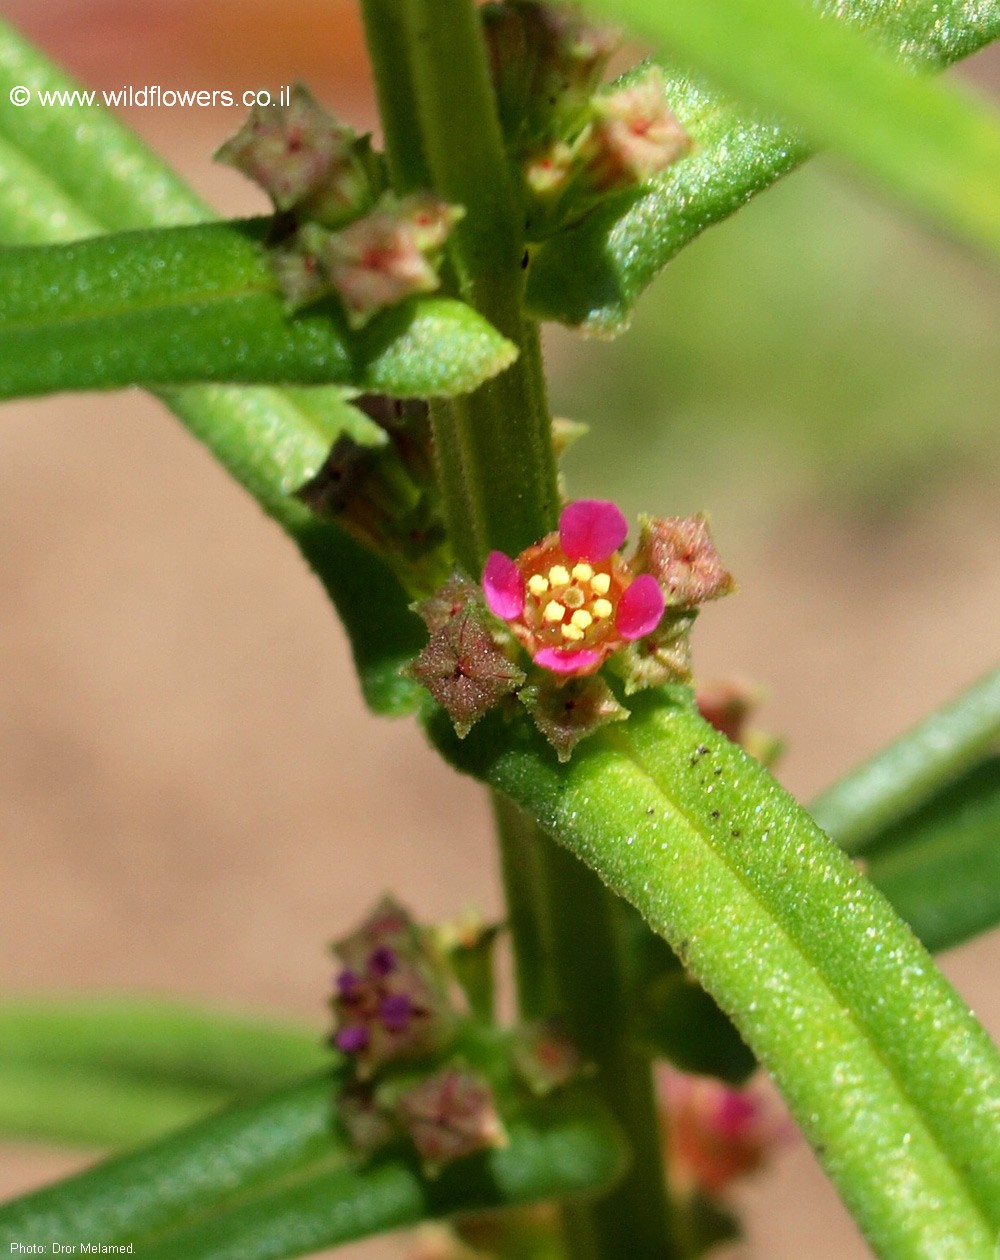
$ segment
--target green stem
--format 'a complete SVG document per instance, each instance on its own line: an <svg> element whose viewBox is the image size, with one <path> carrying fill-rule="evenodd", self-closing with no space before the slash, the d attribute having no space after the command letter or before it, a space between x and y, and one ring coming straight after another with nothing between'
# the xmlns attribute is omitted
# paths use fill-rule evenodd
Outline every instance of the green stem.
<svg viewBox="0 0 1000 1260"><path fill-rule="evenodd" d="M399 0L361 0L366 40L374 78L385 145L393 186L401 194L430 186L430 181L424 156L422 138L413 105L414 95L408 36L399 13Z"/></svg>
<svg viewBox="0 0 1000 1260"><path fill-rule="evenodd" d="M598 1260L666 1260L680 1254L672 1242L651 1061L624 1031L630 1024L626 1003L626 980L616 901L592 871L522 814L523 826L533 828L542 869L543 893L549 936L549 954L545 966L554 989L551 1011L563 1018L586 1060L596 1068L598 1088L628 1137L633 1158L629 1173L609 1194L593 1202L567 1206L562 1214L572 1257L582 1256L586 1240Z"/></svg>
<svg viewBox="0 0 1000 1260"><path fill-rule="evenodd" d="M475 574L492 547L516 554L556 526L558 493L537 325L524 316L521 213L506 161L474 5L470 0L407 0L402 9L409 34L407 73L413 76L422 150L437 194L466 209L453 239L452 260L461 296L519 347L516 364L470 396L435 407L432 412L441 483L456 558ZM597 1085L630 1140L634 1163L627 1177L604 1199L565 1210L566 1239L576 1260L664 1260L674 1254L668 1233L666 1202L650 1067L623 1033L628 1024L614 900L598 879L501 797L494 798L522 1012L527 1016L561 1015L597 1072ZM369 45L388 51L390 31L369 30ZM406 109L398 94L381 93L391 111ZM371 0L365 12L370 22L386 22ZM386 123L387 136L400 135L403 123Z"/></svg>
<svg viewBox="0 0 1000 1260"><path fill-rule="evenodd" d="M660 1260L675 1254L666 1233L668 1212L650 1060L621 1033L630 1021L626 1007L624 963L616 903L601 882L575 857L556 843L508 798L494 794L521 1011L526 1017L559 1016L588 1062L597 1070L597 1086L629 1138L633 1160L629 1174L608 1196L589 1204L566 1206L563 1214L568 1250L575 1260L655 1257Z"/></svg>
<svg viewBox="0 0 1000 1260"><path fill-rule="evenodd" d="M436 437L439 445L458 449L464 470L463 496L475 528L479 568L490 547L516 554L554 526L559 503L544 386L537 371L537 327L524 317L521 212L509 173L495 111L475 6L468 0L410 0L405 8L411 39L413 75L425 152L437 194L464 207L465 215L455 231L452 255L461 295L522 351L514 365L462 403L437 410Z"/></svg>

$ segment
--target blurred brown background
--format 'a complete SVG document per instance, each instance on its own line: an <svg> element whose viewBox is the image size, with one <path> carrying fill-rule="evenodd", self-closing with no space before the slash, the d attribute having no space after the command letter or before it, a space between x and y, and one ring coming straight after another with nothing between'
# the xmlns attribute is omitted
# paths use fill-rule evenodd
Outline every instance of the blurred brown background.
<svg viewBox="0 0 1000 1260"><path fill-rule="evenodd" d="M135 392L7 405L0 421L0 863L0 982L4 991L154 991L304 1017L322 1028L328 969L323 945L390 887L427 918L444 917L472 903L493 914L500 902L483 795L431 757L410 724L375 721L363 713L341 632L295 551L155 402ZM807 458L779 427L758 445L746 416L735 417L731 455L715 460L718 431L692 411L664 449L627 412L634 383L619 386L617 421L586 371L612 371L616 349L588 346L553 337L554 404L591 421L593 449L573 466L576 493L620 493L630 506L665 512L711 509L720 545L741 580L741 594L705 614L695 639L698 672L760 680L770 692L762 723L788 738L783 781L806 798L996 662L1000 585L994 403L975 424L940 405L930 467L905 451L884 480L864 478L838 498L836 453L823 446ZM91 86L114 88L124 83L240 89L308 79L329 106L361 128L374 122L356 11L344 0L162 0L156 7L96 0L0 0L0 10ZM749 1211L750 1238L730 1256L854 1260L869 1254L805 1151L797 1149L737 1195ZM931 252L930 345L973 303L983 323L1000 310L997 279L886 216L868 242L843 320L867 307L867 291L890 287L887 259L901 251L912 269ZM225 214L261 212L264 201L234 173L212 166L208 155L239 124L242 110L134 110L128 119ZM997 937L952 952L943 965L989 1028L1000 1034ZM78 1164L81 1155L2 1147L0 1192L20 1190ZM637 332L638 345L657 347L684 318L682 277ZM1000 392L973 349L941 356L960 387L992 401ZM715 390L728 372L740 390L745 363L723 347L719 369L696 380ZM821 334L834 374L851 375L850 349L837 353L835 330ZM372 1260L401 1254L392 1240L337 1253ZM765 244L763 269L780 276L786 266ZM999 61L983 57L973 70L986 83ZM618 462L599 475L607 443L619 448ZM769 408L766 380L753 395L756 412ZM891 488L901 475L911 489L900 506ZM747 214L765 218L767 197ZM668 352L666 372L685 370ZM766 317L750 306L751 330Z"/></svg>

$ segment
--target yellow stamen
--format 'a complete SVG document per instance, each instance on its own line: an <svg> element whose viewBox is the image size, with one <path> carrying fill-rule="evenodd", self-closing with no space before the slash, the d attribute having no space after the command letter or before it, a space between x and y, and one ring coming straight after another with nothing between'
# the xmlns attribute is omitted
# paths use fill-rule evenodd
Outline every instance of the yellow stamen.
<svg viewBox="0 0 1000 1260"><path fill-rule="evenodd" d="M591 582L592 589L599 595L606 595L610 589L611 579L610 574L603 572L599 572L592 577Z"/></svg>
<svg viewBox="0 0 1000 1260"><path fill-rule="evenodd" d="M562 604L555 600L550 600L543 611L543 619L548 622L560 622L562 621L566 611Z"/></svg>
<svg viewBox="0 0 1000 1260"><path fill-rule="evenodd" d="M529 579L527 585L531 594L537 598L547 592L549 588L549 582L542 574L534 574Z"/></svg>
<svg viewBox="0 0 1000 1260"><path fill-rule="evenodd" d="M613 610L613 605L606 599L601 598L594 601L592 608L594 618L601 619L609 617Z"/></svg>
<svg viewBox="0 0 1000 1260"><path fill-rule="evenodd" d="M563 565L555 565L550 568L548 575L549 580L553 586L567 585L571 579L568 571Z"/></svg>
<svg viewBox="0 0 1000 1260"><path fill-rule="evenodd" d="M572 572L572 577L576 580L582 582L587 582L592 578L594 572L591 566L585 562L580 562L573 567Z"/></svg>
<svg viewBox="0 0 1000 1260"><path fill-rule="evenodd" d="M584 631L571 623L564 623L561 627L561 632L564 638L572 642L578 642L584 638Z"/></svg>
<svg viewBox="0 0 1000 1260"><path fill-rule="evenodd" d="M586 610L582 608L573 613L571 619L572 624L576 626L581 630L586 631L593 622L593 616Z"/></svg>

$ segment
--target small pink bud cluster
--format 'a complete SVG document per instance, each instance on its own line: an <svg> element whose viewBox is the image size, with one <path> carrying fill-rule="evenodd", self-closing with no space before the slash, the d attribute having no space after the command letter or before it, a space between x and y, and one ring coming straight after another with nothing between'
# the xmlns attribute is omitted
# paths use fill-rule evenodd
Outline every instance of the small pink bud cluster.
<svg viewBox="0 0 1000 1260"><path fill-rule="evenodd" d="M327 113L303 84L296 84L288 106L255 106L242 128L216 151L215 159L244 173L270 195L277 211L336 227L351 220L369 207L384 178L367 137L360 137Z"/></svg>
<svg viewBox="0 0 1000 1260"><path fill-rule="evenodd" d="M452 1025L443 974L424 937L405 910L387 897L356 931L336 944L334 950L344 965L336 977L331 1006L338 1021L332 1044L354 1060L359 1079L369 1078L381 1066L396 1059L418 1057L434 1050L446 1041Z"/></svg>
<svg viewBox="0 0 1000 1260"><path fill-rule="evenodd" d="M361 327L379 312L410 297L439 288L437 267L444 243L463 211L421 191L400 199L388 191L384 161L372 151L369 137L359 137L335 120L299 84L288 107L256 107L243 127L217 151L216 158L244 172L269 194L278 212L289 220L283 224L284 240L272 249L271 260L276 279L290 309L296 309L333 293L339 297L351 327Z"/></svg>
<svg viewBox="0 0 1000 1260"><path fill-rule="evenodd" d="M442 1062L442 1057L452 1054L460 1016L453 1000L453 979L444 956L435 950L433 933L420 928L400 904L387 896L355 931L333 947L343 966L335 977L331 1005L337 1024L330 1043L350 1061L353 1076L338 1098L338 1118L357 1149L369 1153L402 1136L411 1141L430 1173L463 1156L504 1144L506 1138L489 1083L459 1062Z"/></svg>
<svg viewBox="0 0 1000 1260"><path fill-rule="evenodd" d="M721 564L703 517L644 519L638 545L630 559L619 553L627 535L627 521L615 504L600 500L579 500L564 507L558 529L514 558L496 550L489 555L483 574L481 599L468 580L456 575L434 599L417 606L431 633L429 644L409 669L450 715L460 738L490 709L516 696L563 761L578 741L607 722L625 719L627 711L597 672L608 662L622 679L626 694L646 687L690 679L688 635L698 604L731 591L733 580ZM535 672L530 677L515 664L518 647L529 656Z"/></svg>
<svg viewBox="0 0 1000 1260"><path fill-rule="evenodd" d="M610 195L641 185L683 157L691 148L691 139L667 106L665 77L656 66L647 66L622 87L599 88L608 60L620 41L617 31L590 25L571 7L530 0L507 0L482 9L485 36L500 116L508 149L523 177L529 240L538 241L575 222Z"/></svg>

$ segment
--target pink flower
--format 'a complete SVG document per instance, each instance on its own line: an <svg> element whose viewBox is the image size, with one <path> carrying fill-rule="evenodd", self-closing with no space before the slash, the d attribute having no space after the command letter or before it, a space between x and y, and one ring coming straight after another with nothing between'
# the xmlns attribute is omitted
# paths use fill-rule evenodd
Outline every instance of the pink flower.
<svg viewBox="0 0 1000 1260"><path fill-rule="evenodd" d="M668 1066L659 1076L660 1095L665 1105L668 1146L667 1155L672 1181L680 1189L695 1189L714 1195L734 1181L762 1167L776 1149L793 1142L797 1130L776 1093L760 1076L743 1088L735 1088L713 1078L689 1074Z"/></svg>
<svg viewBox="0 0 1000 1260"><path fill-rule="evenodd" d="M599 500L579 500L566 505L560 517L559 530L522 552L515 560L496 550L489 555L483 577L483 588L489 611L509 624L514 634L537 664L558 674L580 676L594 673L609 656L628 642L645 637L656 629L664 613L665 598L657 579L649 574L635 574L618 552L627 535L627 521L615 503Z"/></svg>

